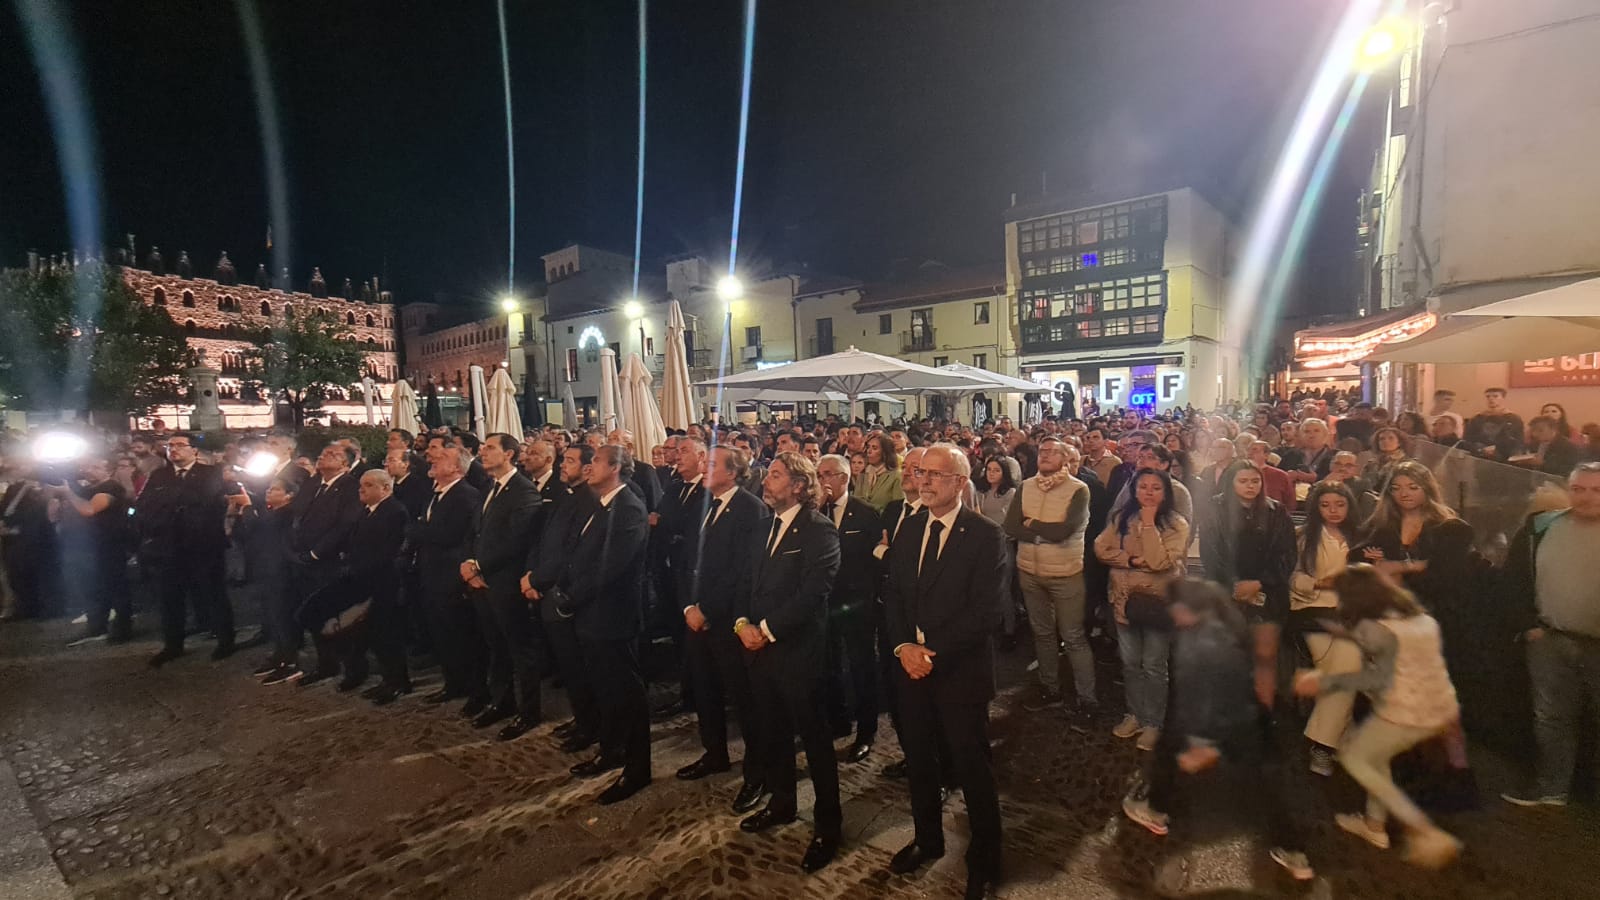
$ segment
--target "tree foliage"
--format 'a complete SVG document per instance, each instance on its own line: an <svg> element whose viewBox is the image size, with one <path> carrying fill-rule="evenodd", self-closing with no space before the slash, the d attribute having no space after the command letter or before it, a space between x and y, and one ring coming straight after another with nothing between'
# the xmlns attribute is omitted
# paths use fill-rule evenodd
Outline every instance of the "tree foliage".
<svg viewBox="0 0 1600 900"><path fill-rule="evenodd" d="M188 355L183 331L162 311L146 305L114 268L91 261L66 272L31 273L25 270L0 271L0 388L7 406L28 409L100 410L141 416L159 405L177 402L183 395Z"/></svg>
<svg viewBox="0 0 1600 900"><path fill-rule="evenodd" d="M303 426L307 408L316 408L324 392L330 388L346 389L361 377L366 352L356 343L353 331L334 315L323 313L310 313L275 325L248 355L251 374L275 397L281 396L292 410L294 427Z"/></svg>

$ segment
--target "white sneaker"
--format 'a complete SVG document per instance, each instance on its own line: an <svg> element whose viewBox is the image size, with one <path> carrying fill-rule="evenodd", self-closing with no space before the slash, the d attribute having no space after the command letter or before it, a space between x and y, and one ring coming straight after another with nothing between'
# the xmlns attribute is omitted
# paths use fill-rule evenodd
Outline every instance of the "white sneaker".
<svg viewBox="0 0 1600 900"><path fill-rule="evenodd" d="M1128 818L1144 827L1151 832L1159 836L1165 836L1169 829L1169 818L1166 814L1154 811L1150 807L1147 799L1137 799L1130 795L1123 800L1122 808Z"/></svg>
<svg viewBox="0 0 1600 900"><path fill-rule="evenodd" d="M1154 750L1158 743L1161 733L1159 728L1147 727L1140 731L1136 745L1139 750L1148 752Z"/></svg>
<svg viewBox="0 0 1600 900"><path fill-rule="evenodd" d="M1390 837L1385 829L1374 829L1369 826L1365 816L1356 814L1341 813L1335 815L1334 819L1337 826L1344 831L1361 838L1374 847L1385 850L1391 847Z"/></svg>
<svg viewBox="0 0 1600 900"><path fill-rule="evenodd" d="M1568 803L1568 796L1563 794L1541 795L1531 792L1524 794L1520 792L1506 792L1501 794L1502 799L1509 803L1522 807L1536 807L1540 806L1565 807Z"/></svg>
<svg viewBox="0 0 1600 900"><path fill-rule="evenodd" d="M1408 837L1405 857L1406 861L1419 867L1436 870L1446 867L1458 857L1462 847L1460 841L1437 827L1416 833Z"/></svg>
<svg viewBox="0 0 1600 900"><path fill-rule="evenodd" d="M1274 847L1270 852L1271 858L1288 872L1295 881L1310 881L1315 877L1315 873L1305 854L1299 851L1289 851L1279 847Z"/></svg>
<svg viewBox="0 0 1600 900"><path fill-rule="evenodd" d="M1127 714L1123 718L1113 729L1111 733L1115 737L1123 739L1130 738L1137 734L1140 729L1137 719L1131 714Z"/></svg>
<svg viewBox="0 0 1600 900"><path fill-rule="evenodd" d="M87 624L87 613L81 614L72 620L70 624L75 625L83 625Z"/></svg>

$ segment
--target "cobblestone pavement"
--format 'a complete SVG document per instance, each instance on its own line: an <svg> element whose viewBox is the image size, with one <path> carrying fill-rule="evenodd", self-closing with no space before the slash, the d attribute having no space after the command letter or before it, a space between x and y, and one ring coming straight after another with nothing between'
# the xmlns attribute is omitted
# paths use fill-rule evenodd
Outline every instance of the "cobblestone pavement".
<svg viewBox="0 0 1600 900"><path fill-rule="evenodd" d="M882 766L898 757L890 727L867 763L841 766L847 844L836 863L813 877L797 871L810 830L803 822L763 836L742 835L726 806L738 785L734 773L684 785L671 773L699 753L690 715L653 726L654 786L609 809L592 803L603 783L571 779L546 726L510 744L487 740L447 708L427 707L411 697L382 710L326 686L262 688L248 675L257 651L212 664L204 642L159 672L143 666L154 644L64 648L65 623L0 624L0 780L0 893L8 897L149 898L410 898L959 897L966 819L959 796L946 809L951 853L917 878L889 876L889 856L910 838L909 806L902 783L880 777ZM1025 660L1020 652L1004 658L1006 690L994 707L995 752L1006 827L1007 880L1002 897L1150 896L1153 873L1166 859L1188 895L1441 898L1593 896L1598 827L1592 809L1522 811L1485 799L1485 810L1444 819L1469 845L1463 861L1444 874L1423 874L1332 829L1329 808L1355 808L1350 785L1310 781L1293 802L1304 812L1318 881L1298 887L1279 874L1250 830L1231 828L1226 815L1185 820L1192 838L1155 838L1121 818L1118 802L1139 755L1129 742L1069 731L1058 713L1026 714L1017 705ZM1486 799L1507 783L1493 759L1475 759ZM35 863L52 858L62 878ZM811 804L802 781L802 816Z"/></svg>

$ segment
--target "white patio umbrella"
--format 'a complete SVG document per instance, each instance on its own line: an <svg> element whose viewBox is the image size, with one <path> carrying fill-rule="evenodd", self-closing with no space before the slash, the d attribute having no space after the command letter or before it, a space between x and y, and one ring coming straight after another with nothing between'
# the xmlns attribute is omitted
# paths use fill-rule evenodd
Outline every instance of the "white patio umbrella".
<svg viewBox="0 0 1600 900"><path fill-rule="evenodd" d="M759 390L731 388L723 392L724 402L755 402L764 404L806 402L824 400L835 403L845 403L849 401L848 395L832 391L814 392L777 389L763 389ZM860 395L857 399L863 401L903 403L903 399L894 397L878 392L868 392Z"/></svg>
<svg viewBox="0 0 1600 900"><path fill-rule="evenodd" d="M375 405L375 386L371 377L363 377L362 384L366 418L368 427L377 425Z"/></svg>
<svg viewBox="0 0 1600 900"><path fill-rule="evenodd" d="M484 400L487 392L482 366L472 365L469 369L469 379L474 427L474 432L481 442L486 437Z"/></svg>
<svg viewBox="0 0 1600 900"><path fill-rule="evenodd" d="M1513 361L1590 353L1600 346L1600 318L1521 316L1503 318L1457 317L1452 316L1416 338L1382 348L1364 359L1369 362L1456 364Z"/></svg>
<svg viewBox="0 0 1600 900"><path fill-rule="evenodd" d="M982 385L942 391L952 418L956 415L958 397L981 393L986 394L1030 394L1041 395L1049 392L1049 387L1037 383L957 362L938 367L942 371L963 374L983 382Z"/></svg>
<svg viewBox="0 0 1600 900"><path fill-rule="evenodd" d="M689 379L687 352L685 341L686 321L678 301L672 300L669 306L662 395L660 408L661 418L665 427L682 431L698 420L698 407Z"/></svg>
<svg viewBox="0 0 1600 900"><path fill-rule="evenodd" d="M600 426L608 433L614 429L626 427L620 417L620 396L618 388L618 372L615 352L608 347L600 350L601 384L599 403Z"/></svg>
<svg viewBox="0 0 1600 900"><path fill-rule="evenodd" d="M635 446L641 454L648 453L651 448L665 443L667 435L652 388L653 379L640 356L636 353L630 352L621 374L622 382L622 405L627 426L634 434Z"/></svg>
<svg viewBox="0 0 1600 900"><path fill-rule="evenodd" d="M576 405L570 382L564 386L562 399L563 427L569 430L578 427L578 421Z"/></svg>
<svg viewBox="0 0 1600 900"><path fill-rule="evenodd" d="M962 373L948 372L899 359L859 350L852 346L845 351L779 366L736 374L722 379L700 382L699 386L715 388L771 388L811 392L834 391L845 395L850 401L850 417L854 419L856 402L862 395L872 392L896 394L920 394L984 383Z"/></svg>
<svg viewBox="0 0 1600 900"><path fill-rule="evenodd" d="M511 435L520 441L524 433L514 385L506 369L497 366L487 385L487 398L486 427L488 433L502 433Z"/></svg>
<svg viewBox="0 0 1600 900"><path fill-rule="evenodd" d="M1549 317L1590 317L1600 314L1600 278L1592 278L1561 286L1506 299L1453 313L1452 317L1462 316L1467 317L1526 316Z"/></svg>
<svg viewBox="0 0 1600 900"><path fill-rule="evenodd" d="M418 430L420 415L416 393L407 380L402 378L396 384L393 390L391 400L390 427L404 429L414 432Z"/></svg>

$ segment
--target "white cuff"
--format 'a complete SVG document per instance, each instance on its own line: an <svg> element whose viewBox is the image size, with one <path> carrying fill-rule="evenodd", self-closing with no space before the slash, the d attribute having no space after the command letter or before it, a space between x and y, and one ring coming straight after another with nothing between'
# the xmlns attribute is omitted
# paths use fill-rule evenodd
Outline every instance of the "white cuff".
<svg viewBox="0 0 1600 900"><path fill-rule="evenodd" d="M691 604L684 607L682 613L686 615L689 610L695 608L698 604Z"/></svg>
<svg viewBox="0 0 1600 900"><path fill-rule="evenodd" d="M759 624L760 629L770 643L777 643L776 639L768 627L767 620L763 619Z"/></svg>
<svg viewBox="0 0 1600 900"><path fill-rule="evenodd" d="M884 556L889 548L887 544L880 543L874 547L873 554L875 558L881 560Z"/></svg>

